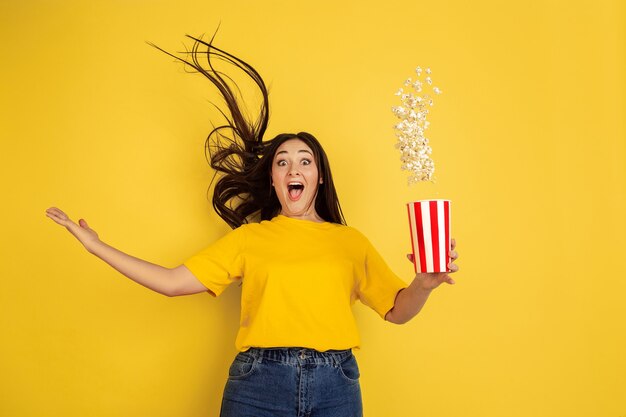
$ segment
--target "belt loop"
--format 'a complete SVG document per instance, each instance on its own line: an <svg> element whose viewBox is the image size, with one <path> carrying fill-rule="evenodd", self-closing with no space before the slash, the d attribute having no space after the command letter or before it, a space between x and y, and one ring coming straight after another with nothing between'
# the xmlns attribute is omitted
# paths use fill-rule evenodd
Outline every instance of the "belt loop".
<svg viewBox="0 0 626 417"><path fill-rule="evenodd" d="M260 363L262 362L263 353L261 349L255 348L250 348L249 351L254 360Z"/></svg>

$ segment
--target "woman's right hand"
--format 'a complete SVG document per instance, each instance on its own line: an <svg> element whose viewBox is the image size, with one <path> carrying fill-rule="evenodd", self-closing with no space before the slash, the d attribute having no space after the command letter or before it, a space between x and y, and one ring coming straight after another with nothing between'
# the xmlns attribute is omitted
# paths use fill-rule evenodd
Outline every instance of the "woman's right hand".
<svg viewBox="0 0 626 417"><path fill-rule="evenodd" d="M164 295L171 296L186 295L209 291L184 265L172 269L148 262L136 257L127 254L101 241L95 231L89 227L86 221L82 218L76 225L62 210L52 207L46 210L46 215L59 224L63 226L79 240L91 254L96 256L130 279L152 290Z"/></svg>
<svg viewBox="0 0 626 417"><path fill-rule="evenodd" d="M62 225L80 241L84 245L87 250L90 250L90 246L100 241L99 240L98 234L88 226L87 222L83 219L79 220L78 224L74 222L61 210L55 207L51 207L46 210L46 215L58 224Z"/></svg>

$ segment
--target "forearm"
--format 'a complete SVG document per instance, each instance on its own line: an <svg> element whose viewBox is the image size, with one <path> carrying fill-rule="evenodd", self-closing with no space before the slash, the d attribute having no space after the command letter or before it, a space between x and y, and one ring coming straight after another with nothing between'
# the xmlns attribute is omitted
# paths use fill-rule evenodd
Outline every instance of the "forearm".
<svg viewBox="0 0 626 417"><path fill-rule="evenodd" d="M394 306L387 314L385 317L386 320L397 324L404 324L418 314L426 302L432 290L423 288L420 284L420 282L416 277L408 287L402 290L397 294Z"/></svg>
<svg viewBox="0 0 626 417"><path fill-rule="evenodd" d="M98 257L127 277L141 285L164 295L171 296L173 289L173 282L171 278L171 270L167 268L145 261L127 254L99 240L97 242L87 245L86 249L91 253Z"/></svg>
<svg viewBox="0 0 626 417"><path fill-rule="evenodd" d="M56 207L51 207L46 210L46 215L58 224L64 226L70 233L76 237L87 250L107 263L124 275L134 281L156 292L169 296L188 294L207 290L184 266L174 269L165 268L142 260L129 255L110 246L100 240L95 230L91 229L84 219L80 219L78 224L72 221L63 211Z"/></svg>

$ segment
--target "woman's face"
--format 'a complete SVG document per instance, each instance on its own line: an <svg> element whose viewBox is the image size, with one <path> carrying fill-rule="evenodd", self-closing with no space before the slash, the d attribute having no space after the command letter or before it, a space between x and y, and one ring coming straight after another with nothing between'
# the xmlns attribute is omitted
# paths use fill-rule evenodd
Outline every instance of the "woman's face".
<svg viewBox="0 0 626 417"><path fill-rule="evenodd" d="M290 139L281 144L274 155L271 172L272 183L282 208L280 213L288 217L314 221L322 221L315 210L315 200L317 195L318 185L324 181L319 175L318 168L312 150L306 143L299 139Z"/></svg>

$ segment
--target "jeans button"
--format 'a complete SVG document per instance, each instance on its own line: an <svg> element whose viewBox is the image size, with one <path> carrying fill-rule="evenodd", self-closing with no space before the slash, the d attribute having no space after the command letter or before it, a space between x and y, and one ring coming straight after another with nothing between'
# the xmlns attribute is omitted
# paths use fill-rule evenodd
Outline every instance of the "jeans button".
<svg viewBox="0 0 626 417"><path fill-rule="evenodd" d="M306 359L306 356L304 352L301 352L300 355L300 359L302 360Z"/></svg>

